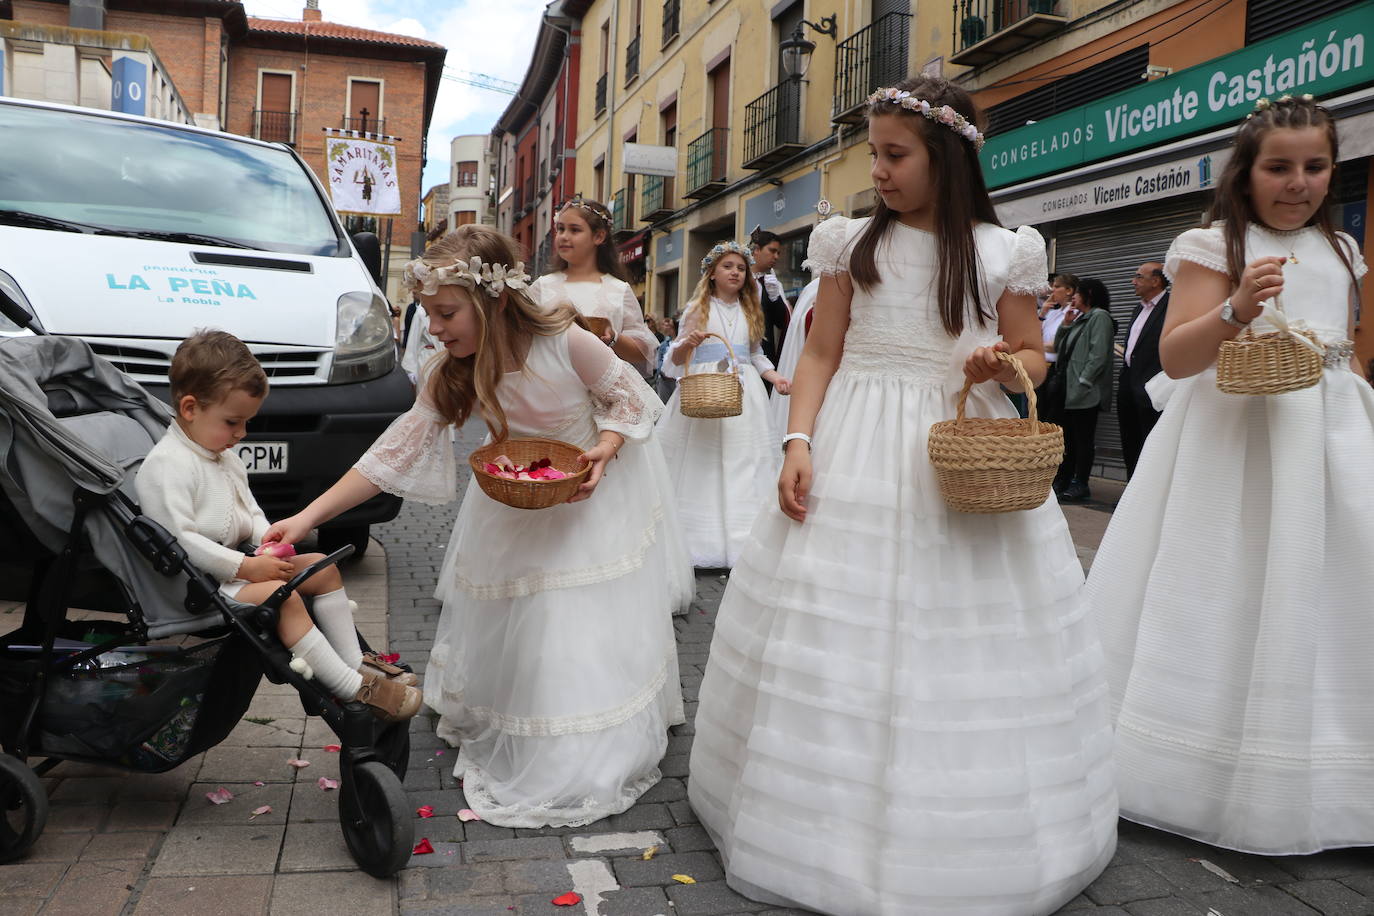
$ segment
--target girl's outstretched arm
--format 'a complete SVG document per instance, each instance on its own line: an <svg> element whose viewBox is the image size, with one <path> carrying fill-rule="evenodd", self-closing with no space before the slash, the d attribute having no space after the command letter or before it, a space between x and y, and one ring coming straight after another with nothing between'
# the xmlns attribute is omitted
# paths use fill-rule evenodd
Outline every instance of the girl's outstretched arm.
<svg viewBox="0 0 1374 916"><path fill-rule="evenodd" d="M269 526L262 539L263 544L281 541L292 545L307 536L312 529L380 493L380 487L370 481L355 469L350 469L332 486L296 515L281 520Z"/></svg>
<svg viewBox="0 0 1374 916"><path fill-rule="evenodd" d="M967 358L964 369L966 377L977 383L994 379L1010 390L1020 391L1022 387L1013 368L996 357L995 352L1007 352L1016 355L1034 386L1038 386L1046 374L1042 334L1034 297L1027 293L1005 290L997 303L998 327L1003 341L989 347L979 347Z"/></svg>

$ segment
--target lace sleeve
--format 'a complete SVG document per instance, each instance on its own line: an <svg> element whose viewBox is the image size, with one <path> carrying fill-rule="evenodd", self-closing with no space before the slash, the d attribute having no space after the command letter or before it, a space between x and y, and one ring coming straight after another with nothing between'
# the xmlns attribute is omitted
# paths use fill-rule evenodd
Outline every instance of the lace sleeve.
<svg viewBox="0 0 1374 916"><path fill-rule="evenodd" d="M1194 263L1221 274L1229 275L1223 230L1219 227L1189 229L1175 239L1166 254L1164 270L1170 281L1174 279L1182 262L1186 261Z"/></svg>
<svg viewBox="0 0 1374 916"><path fill-rule="evenodd" d="M363 476L386 492L411 500L431 505L444 505L456 499L456 462L453 448L447 436L448 424L422 394L413 407L394 421L354 466Z"/></svg>
<svg viewBox="0 0 1374 916"><path fill-rule="evenodd" d="M663 408L661 400L630 365L617 357L593 335L577 327L568 330L568 349L573 368L587 388L592 402L593 420L598 430L618 432L628 441L642 441L648 438Z"/></svg>
<svg viewBox="0 0 1374 916"><path fill-rule="evenodd" d="M751 344L750 351L750 361L757 372L761 375L766 372L776 368L774 364L763 351L760 341L755 341Z"/></svg>
<svg viewBox="0 0 1374 916"><path fill-rule="evenodd" d="M642 355L642 359L634 363L643 373L652 369L652 362L658 342L646 324L643 311L629 284L623 284L622 297L622 321L619 335L635 343Z"/></svg>
<svg viewBox="0 0 1374 916"><path fill-rule="evenodd" d="M1045 243L1039 232L1029 226L1021 226L1016 232L1005 288L1009 292L1036 296L1047 292L1048 269Z"/></svg>
<svg viewBox="0 0 1374 916"><path fill-rule="evenodd" d="M852 220L844 217L832 217L820 223L813 231L808 242L807 257L801 266L814 276L831 275L848 272L848 262L847 257L841 262L849 235L848 230Z"/></svg>

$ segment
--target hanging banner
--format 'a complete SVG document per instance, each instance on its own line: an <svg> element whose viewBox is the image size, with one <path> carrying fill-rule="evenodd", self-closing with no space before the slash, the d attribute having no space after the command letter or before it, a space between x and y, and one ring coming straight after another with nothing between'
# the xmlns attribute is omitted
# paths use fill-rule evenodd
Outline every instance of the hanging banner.
<svg viewBox="0 0 1374 916"><path fill-rule="evenodd" d="M400 189L396 165L396 148L394 143L363 139L349 134L328 134L325 139L328 181L332 202L339 214L370 216L395 216L401 213Z"/></svg>

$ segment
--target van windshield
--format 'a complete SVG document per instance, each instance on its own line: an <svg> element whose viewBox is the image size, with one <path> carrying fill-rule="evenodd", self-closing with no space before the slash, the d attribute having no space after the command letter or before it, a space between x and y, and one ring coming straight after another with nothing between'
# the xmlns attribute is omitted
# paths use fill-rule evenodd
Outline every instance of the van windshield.
<svg viewBox="0 0 1374 916"><path fill-rule="evenodd" d="M0 217L0 222L40 228L90 230L204 244L223 239L225 244L286 253L341 256L347 253L321 196L296 159L286 151L215 135L74 112L0 104L0 169L0 212L19 214L22 222Z"/></svg>

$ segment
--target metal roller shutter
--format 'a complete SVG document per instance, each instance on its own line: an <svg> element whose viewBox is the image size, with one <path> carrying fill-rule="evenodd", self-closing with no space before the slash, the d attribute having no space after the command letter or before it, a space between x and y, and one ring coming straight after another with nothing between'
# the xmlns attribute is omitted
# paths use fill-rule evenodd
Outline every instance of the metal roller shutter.
<svg viewBox="0 0 1374 916"><path fill-rule="evenodd" d="M1130 282L1140 264L1149 260L1162 261L1173 239L1186 230L1199 225L1207 202L1207 194L1192 194L1060 222L1055 229L1055 271L1073 274L1082 279L1097 278L1107 286L1111 297L1110 311L1117 323L1117 341L1124 347L1131 317L1138 303ZM1121 456L1120 437L1115 407L1116 382L1122 361L1118 358L1113 361L1112 403L1109 410L1099 416L1096 439L1096 471L1109 477L1124 478L1124 464Z"/></svg>

